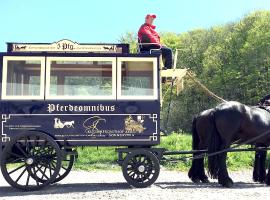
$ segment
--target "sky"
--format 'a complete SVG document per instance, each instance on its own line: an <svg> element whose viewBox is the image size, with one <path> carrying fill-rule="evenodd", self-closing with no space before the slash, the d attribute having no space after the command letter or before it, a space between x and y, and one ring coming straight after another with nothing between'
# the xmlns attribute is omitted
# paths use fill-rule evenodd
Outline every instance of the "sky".
<svg viewBox="0 0 270 200"><path fill-rule="evenodd" d="M129 31L136 32L144 20L146 14L153 13L157 15L155 22L158 32L171 32L180 33L199 28L210 28L211 26L220 25L238 20L249 13L260 9L265 10L270 10L270 0L0 0L0 17L1 21L0 34L0 52L6 52L6 42L24 42L51 43L63 39L69 39L79 43L117 43L121 35Z"/></svg>

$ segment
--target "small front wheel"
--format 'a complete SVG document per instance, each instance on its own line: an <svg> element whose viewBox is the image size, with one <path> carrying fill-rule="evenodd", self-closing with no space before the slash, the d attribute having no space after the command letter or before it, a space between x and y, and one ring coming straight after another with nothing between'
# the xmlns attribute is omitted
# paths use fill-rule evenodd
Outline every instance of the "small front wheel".
<svg viewBox="0 0 270 200"><path fill-rule="evenodd" d="M160 170L160 166L159 161L155 155L151 152L146 150L135 150L133 151L127 155L122 164L122 169L123 175L126 180L130 185L135 187L138 188L144 188L149 186L153 184L157 179L159 175Z"/></svg>

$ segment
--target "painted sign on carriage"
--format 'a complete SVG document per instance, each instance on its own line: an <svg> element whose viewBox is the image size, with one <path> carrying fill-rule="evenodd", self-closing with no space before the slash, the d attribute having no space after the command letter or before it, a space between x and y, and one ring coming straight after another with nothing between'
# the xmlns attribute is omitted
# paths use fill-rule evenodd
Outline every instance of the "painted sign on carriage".
<svg viewBox="0 0 270 200"><path fill-rule="evenodd" d="M10 114L1 116L5 120L2 124L2 129L4 133L15 132L19 132L27 130L40 130L52 133L59 141L64 140L80 140L82 141L92 139L108 140L115 138L130 138L147 139L151 138L157 134L157 114Z"/></svg>
<svg viewBox="0 0 270 200"><path fill-rule="evenodd" d="M83 52L88 52L109 53L121 53L126 50L120 45L114 44L80 44L70 40L64 39L59 41L58 41L51 44L45 44L39 43L41 44L35 43L9 43L7 44L11 47L7 48L12 52L76 52L74 53Z"/></svg>

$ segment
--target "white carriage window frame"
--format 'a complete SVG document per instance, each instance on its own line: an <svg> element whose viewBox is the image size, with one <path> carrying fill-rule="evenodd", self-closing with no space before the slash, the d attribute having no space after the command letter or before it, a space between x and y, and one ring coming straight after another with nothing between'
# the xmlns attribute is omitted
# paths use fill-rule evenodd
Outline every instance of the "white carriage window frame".
<svg viewBox="0 0 270 200"><path fill-rule="evenodd" d="M117 72L118 76L117 83L117 99L122 100L157 100L158 98L158 68L157 63L158 65L157 59L156 57L152 58L148 57L118 57L117 60ZM122 76L122 62L126 62L125 61L144 62L152 62L153 64L153 95L136 95L138 96L132 95L123 95L121 94L122 90L122 82L121 84Z"/></svg>
<svg viewBox="0 0 270 200"><path fill-rule="evenodd" d="M46 60L46 84L45 99L55 99L72 100L76 100L80 99L85 100L96 100L100 99L111 100L115 100L116 98L116 58L114 57L47 57ZM112 94L110 95L86 95L88 96L82 95L76 95L72 96L64 95L50 95L50 83L51 75L50 77L51 71L51 62L53 61L78 61L76 62L85 61L91 61L89 62L101 61L112 62Z"/></svg>
<svg viewBox="0 0 270 200"><path fill-rule="evenodd" d="M2 81L2 99L11 100L39 100L44 99L44 91L45 83L44 85L45 73L45 57L35 56L4 56L3 58L3 62ZM40 94L38 95L7 95L7 77L8 65L8 61L40 61L41 66L40 67Z"/></svg>

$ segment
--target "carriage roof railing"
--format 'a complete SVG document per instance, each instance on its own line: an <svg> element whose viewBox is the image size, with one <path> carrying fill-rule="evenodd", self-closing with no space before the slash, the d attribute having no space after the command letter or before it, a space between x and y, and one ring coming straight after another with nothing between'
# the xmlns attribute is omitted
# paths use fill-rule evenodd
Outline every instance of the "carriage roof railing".
<svg viewBox="0 0 270 200"><path fill-rule="evenodd" d="M7 42L7 52L20 53L18 52L25 53L51 52L60 53L98 53L113 54L111 53L120 54L125 54L129 53L129 44L117 43L78 43L67 39L64 39L59 41L51 43L21 43Z"/></svg>

